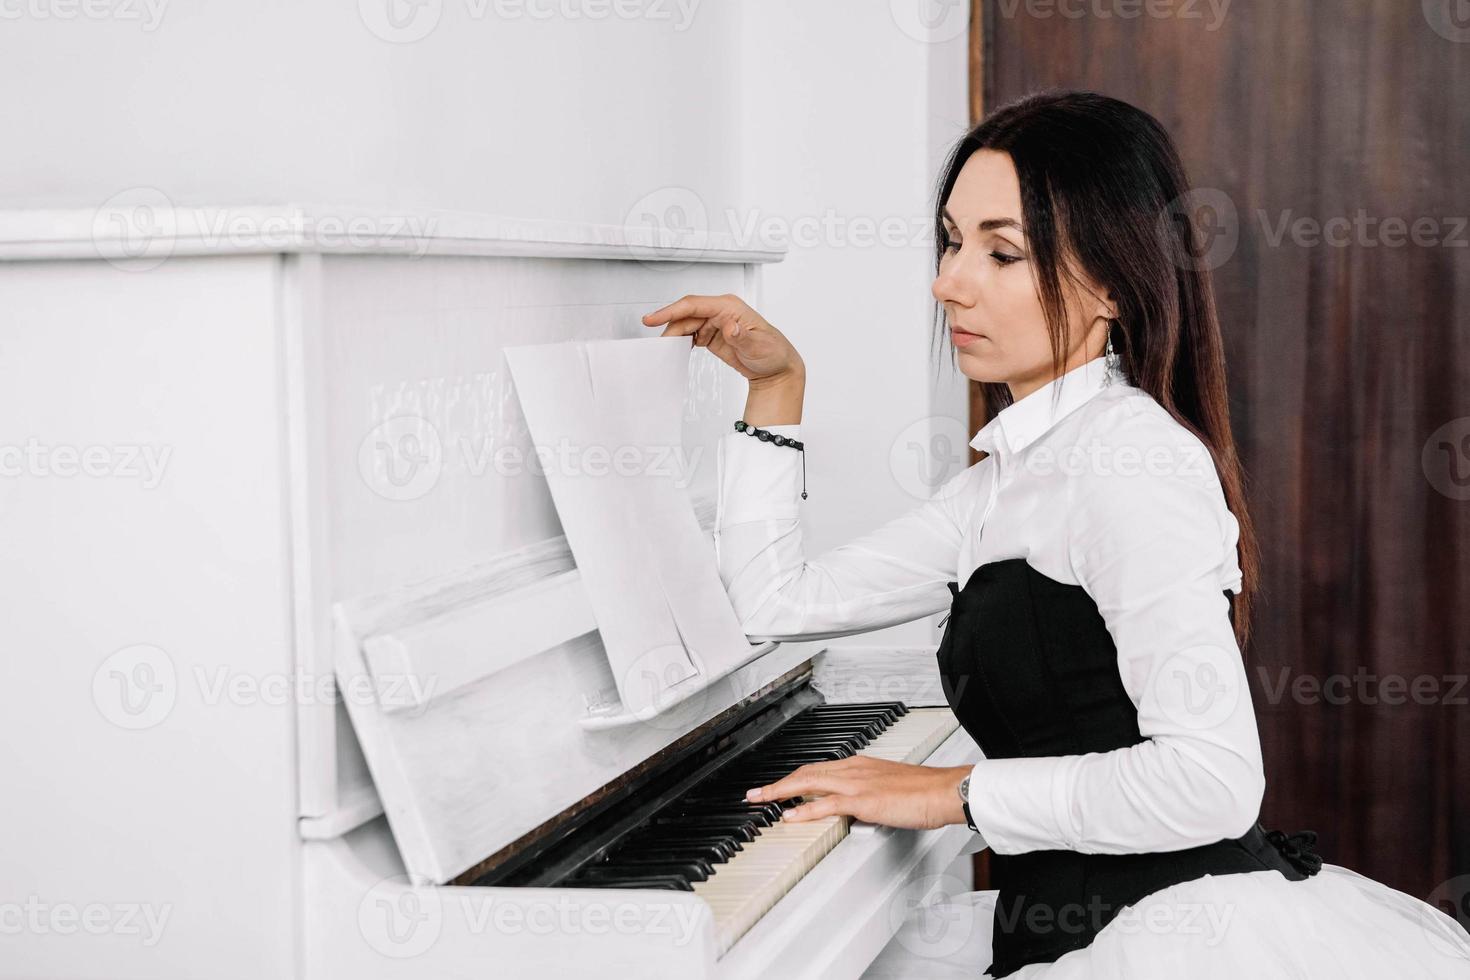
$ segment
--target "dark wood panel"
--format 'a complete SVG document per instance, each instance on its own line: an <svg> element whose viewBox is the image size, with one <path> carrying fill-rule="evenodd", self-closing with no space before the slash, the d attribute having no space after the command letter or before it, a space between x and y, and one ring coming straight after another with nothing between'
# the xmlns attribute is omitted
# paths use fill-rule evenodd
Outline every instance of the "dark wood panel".
<svg viewBox="0 0 1470 980"><path fill-rule="evenodd" d="M1251 484L1251 502L1263 551L1262 590L1249 663L1269 782L1263 817L1268 827L1317 829L1323 856L1420 897L1442 900L1470 868L1470 689L1470 447L1470 98L1470 24L1436 23L1418 0L1232 0L1218 20L1212 3L1035 3L989 0L980 4L974 45L978 113L1042 88L1090 89L1130 101L1155 115L1174 135L1196 188L1215 188L1232 207L1239 245L1214 272L1230 370L1233 418ZM1311 233L1334 219L1345 236L1329 241Z"/></svg>

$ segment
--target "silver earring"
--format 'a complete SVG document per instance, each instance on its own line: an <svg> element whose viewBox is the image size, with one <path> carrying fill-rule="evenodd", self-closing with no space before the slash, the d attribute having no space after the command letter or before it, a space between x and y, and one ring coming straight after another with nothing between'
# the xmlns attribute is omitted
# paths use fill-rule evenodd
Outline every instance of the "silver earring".
<svg viewBox="0 0 1470 980"><path fill-rule="evenodd" d="M1115 384L1124 380L1120 357L1114 347L1112 337L1112 326L1120 321L1110 320L1104 350L1105 372L1105 384Z"/></svg>

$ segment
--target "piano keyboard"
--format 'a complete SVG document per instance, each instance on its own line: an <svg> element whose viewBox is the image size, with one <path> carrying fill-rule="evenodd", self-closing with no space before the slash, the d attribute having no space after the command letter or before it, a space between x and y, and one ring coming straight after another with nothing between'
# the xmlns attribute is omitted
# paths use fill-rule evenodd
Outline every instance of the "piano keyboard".
<svg viewBox="0 0 1470 980"><path fill-rule="evenodd" d="M795 716L764 742L718 769L617 844L601 861L588 865L563 883L571 887L664 888L694 891L710 906L715 918L720 954L727 951L848 834L852 818L841 816L791 823L780 821L780 812L798 804L802 799L753 804L742 799L746 789L775 781L803 764L858 754L901 762L921 763L959 726L949 708L911 708L894 703L816 705Z"/></svg>

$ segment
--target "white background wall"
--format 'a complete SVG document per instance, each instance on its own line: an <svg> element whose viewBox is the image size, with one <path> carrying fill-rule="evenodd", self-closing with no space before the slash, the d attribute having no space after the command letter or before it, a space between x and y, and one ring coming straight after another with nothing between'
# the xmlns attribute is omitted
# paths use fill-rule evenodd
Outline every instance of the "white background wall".
<svg viewBox="0 0 1470 980"><path fill-rule="evenodd" d="M925 0L234 0L0 0L0 75L9 94L0 104L0 208L90 207L150 188L177 205L313 202L399 209L406 215L437 209L608 223L704 227L789 241L788 259L766 270L761 312L791 336L808 362L808 541L812 556L917 505L930 487L965 464L964 395L946 347L931 353L932 195L942 154L966 126L966 4ZM926 624L910 624L860 641L932 642L936 634Z"/></svg>

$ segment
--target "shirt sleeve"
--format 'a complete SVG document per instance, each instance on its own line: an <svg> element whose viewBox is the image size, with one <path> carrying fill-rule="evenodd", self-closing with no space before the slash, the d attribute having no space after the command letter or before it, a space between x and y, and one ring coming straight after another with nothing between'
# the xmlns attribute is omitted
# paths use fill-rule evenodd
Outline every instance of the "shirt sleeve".
<svg viewBox="0 0 1470 980"><path fill-rule="evenodd" d="M1115 644L1122 683L1137 708L1141 743L1112 751L1055 757L982 760L973 771L970 790L972 816L991 849L1004 855L1042 849L1067 849L1091 854L1179 850L1241 835L1257 822L1265 784L1257 724L1241 656L1229 618L1225 587L1239 590L1240 573L1236 555L1239 526L1227 508L1210 455L1198 438L1171 421L1140 413L1113 429L1084 475L1069 477L1068 548L1074 575L1096 603Z"/></svg>
<svg viewBox="0 0 1470 980"><path fill-rule="evenodd" d="M717 446L718 487L715 544L720 574L747 637L757 641L826 639L875 630L918 619L948 608L953 597L946 584L955 579L962 536L962 520L972 467L949 479L929 500L872 531L812 559L805 559L802 522L798 511L802 452L769 444L741 432L723 434ZM769 432L799 439L799 424L763 426Z"/></svg>

